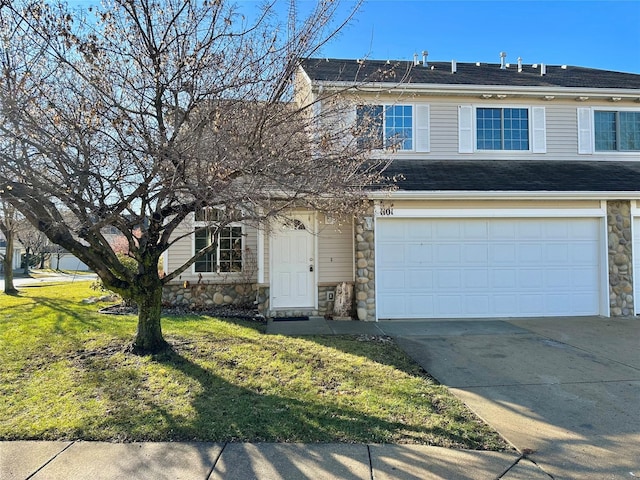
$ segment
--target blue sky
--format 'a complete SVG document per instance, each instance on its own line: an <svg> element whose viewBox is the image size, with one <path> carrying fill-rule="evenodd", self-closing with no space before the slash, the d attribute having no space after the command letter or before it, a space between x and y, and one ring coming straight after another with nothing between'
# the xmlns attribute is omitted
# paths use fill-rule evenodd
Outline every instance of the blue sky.
<svg viewBox="0 0 640 480"><path fill-rule="evenodd" d="M323 48L321 56L337 58L361 58L411 60L414 54L427 50L431 61L485 62L500 63L499 52L506 51L508 62L515 63L520 55L525 63L564 64L629 72L640 73L640 0L574 1L537 0L533 1L506 0L502 1L424 0L365 0L364 4L353 20L337 38ZM250 14L261 2L252 0L237 0L238 7ZM91 0L69 0L70 5L86 5L99 2ZM310 0L301 0L301 13L314 3ZM290 2L280 0L285 7Z"/></svg>
<svg viewBox="0 0 640 480"><path fill-rule="evenodd" d="M410 1L366 0L360 12L339 38L323 50L324 56L344 58L412 59L414 54L427 49L431 61L487 62L500 63L499 52L506 51L508 62L516 63L519 55L525 63L565 64L640 73L640 0L580 1L473 1L451 0L446 1L418 0Z"/></svg>

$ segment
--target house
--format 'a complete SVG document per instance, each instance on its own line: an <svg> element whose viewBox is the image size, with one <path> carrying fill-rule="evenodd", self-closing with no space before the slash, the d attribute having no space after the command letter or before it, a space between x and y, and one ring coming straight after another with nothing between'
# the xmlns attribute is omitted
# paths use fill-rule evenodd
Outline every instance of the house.
<svg viewBox="0 0 640 480"><path fill-rule="evenodd" d="M21 268L22 246L17 240L14 240L13 251L12 269L16 270ZM0 233L0 259L4 258L6 250L6 239L2 233ZM3 273L4 266L2 261L0 261L0 273Z"/></svg>
<svg viewBox="0 0 640 480"><path fill-rule="evenodd" d="M254 297L266 315L331 314L336 287L344 282L355 286L355 314L359 320L374 321L382 319L520 317L601 315L605 317L640 314L640 247L640 75L561 65L508 63L502 54L500 64L414 61L307 59L302 62L297 80L298 100L312 102L325 92L338 91L353 104L350 121L357 125L368 119L375 157L392 159L386 174L399 179L392 192L371 190L371 211L354 222L308 211L292 212L289 224L256 229L240 225L227 228L220 242L217 267L207 258L198 262L165 292L167 302L237 303ZM202 234L185 238L166 253L165 270L175 267L208 239Z"/></svg>

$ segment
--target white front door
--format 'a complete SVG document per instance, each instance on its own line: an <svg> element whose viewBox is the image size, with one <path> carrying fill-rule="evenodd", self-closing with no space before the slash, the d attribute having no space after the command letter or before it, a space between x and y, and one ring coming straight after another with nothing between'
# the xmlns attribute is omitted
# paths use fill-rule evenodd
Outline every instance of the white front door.
<svg viewBox="0 0 640 480"><path fill-rule="evenodd" d="M313 308L315 304L315 297L316 285L314 236L311 228L312 218L308 215L293 216L286 222L281 223L275 226L272 232L271 253L271 308Z"/></svg>

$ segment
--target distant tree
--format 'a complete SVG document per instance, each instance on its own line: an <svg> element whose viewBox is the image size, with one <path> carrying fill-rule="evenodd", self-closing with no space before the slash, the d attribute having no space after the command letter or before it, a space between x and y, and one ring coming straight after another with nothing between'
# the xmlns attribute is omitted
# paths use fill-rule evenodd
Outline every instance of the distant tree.
<svg viewBox="0 0 640 480"><path fill-rule="evenodd" d="M301 58L311 56L350 19L359 2L348 4L350 9L343 19L337 16L344 6L338 0L318 0L307 17L298 19L295 1L287 1L288 17L282 22L274 10L279 2L267 2L252 21L240 16L226 0L114 0L108 8L77 12L43 2L8 2L0 9L3 34L0 136L19 143L27 154L18 158L0 151L0 190L38 229L93 268L107 287L140 307L134 351L155 352L167 347L161 331L161 298L163 286L183 273L198 257L216 249L215 243L203 248L182 265L160 277L157 266L162 253L177 239L176 228L202 207L213 207L222 212L209 227L216 233L232 222L261 225L295 206L331 211L332 215L352 213L365 203L363 190L379 180L379 167L367 161L367 153L353 138L353 128L342 120L345 103L333 92L332 102L295 104L293 81ZM133 272L122 263L101 229L111 225L122 233L137 267ZM71 211L72 220L60 212Z"/></svg>
<svg viewBox="0 0 640 480"><path fill-rule="evenodd" d="M28 274L31 266L35 266L41 263L48 253L48 248L50 244L46 234L36 228L25 218L16 223L15 234L25 251L24 268L24 273Z"/></svg>

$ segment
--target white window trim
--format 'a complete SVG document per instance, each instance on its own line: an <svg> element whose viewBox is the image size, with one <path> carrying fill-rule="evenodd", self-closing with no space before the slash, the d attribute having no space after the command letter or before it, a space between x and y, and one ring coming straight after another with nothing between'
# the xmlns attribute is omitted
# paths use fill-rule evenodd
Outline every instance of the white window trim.
<svg viewBox="0 0 640 480"><path fill-rule="evenodd" d="M196 253L195 246L196 233L195 230L199 228L204 228L212 226L216 224L216 222L199 221L195 221L195 214L191 214L193 219L193 228L191 234L191 253L193 257ZM237 276L241 275L244 271L236 272L220 272L216 271L212 272L204 272L196 271L196 266L195 262L191 266L191 273L194 275L199 275L213 277ZM229 227L241 227L241 239L242 261L242 270L244 270L244 259L245 241L246 233L244 224L237 222L233 222L226 225L224 228ZM216 253L216 259L219 259L220 250L220 243L218 242Z"/></svg>
<svg viewBox="0 0 640 480"><path fill-rule="evenodd" d="M617 112L626 111L640 112L640 109L632 107L616 107L612 108L608 106L596 106L592 107L583 107L577 108L578 147L578 155L602 155L624 157L638 157L639 151L603 150L595 150L595 124L594 117L596 111L613 111Z"/></svg>
<svg viewBox="0 0 640 480"><path fill-rule="evenodd" d="M493 155L515 155L538 154L547 152L546 137L546 111L545 107L541 106L510 104L504 104L470 104L458 106L458 126L459 144L458 153L489 153ZM504 149L494 150L477 148L477 110L480 108L513 109L526 109L528 112L528 132L529 148L526 150L510 150ZM542 121L542 125L537 124Z"/></svg>

